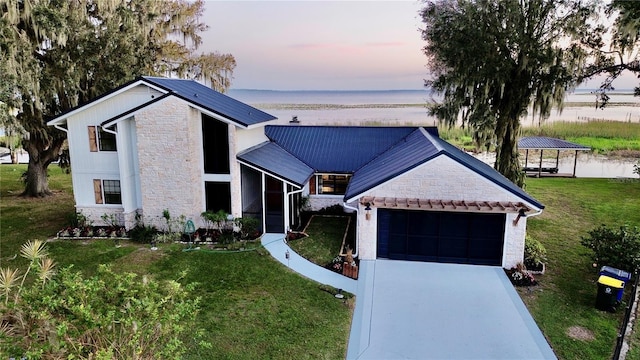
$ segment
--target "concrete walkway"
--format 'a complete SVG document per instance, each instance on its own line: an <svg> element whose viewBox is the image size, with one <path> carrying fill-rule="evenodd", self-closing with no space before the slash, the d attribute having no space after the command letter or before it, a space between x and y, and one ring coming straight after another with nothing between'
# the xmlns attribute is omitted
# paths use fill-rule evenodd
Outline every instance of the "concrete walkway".
<svg viewBox="0 0 640 360"><path fill-rule="evenodd" d="M329 270L315 264L305 259L299 255L288 246L285 241L285 234L277 234L267 233L262 236L261 240L262 244L269 252L277 260L294 271L308 278L316 281L322 284L326 284L345 291L355 294L357 290L358 282L355 280ZM287 261L285 253L289 252L289 258Z"/></svg>
<svg viewBox="0 0 640 360"><path fill-rule="evenodd" d="M367 360L372 359L556 359L555 355L502 269L498 267L387 260L361 261L355 309L348 348L347 359Z"/></svg>

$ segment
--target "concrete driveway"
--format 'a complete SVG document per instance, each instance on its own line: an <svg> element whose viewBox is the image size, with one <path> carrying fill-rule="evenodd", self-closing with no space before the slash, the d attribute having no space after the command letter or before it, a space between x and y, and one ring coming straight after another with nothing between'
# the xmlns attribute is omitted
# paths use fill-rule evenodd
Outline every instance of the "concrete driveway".
<svg viewBox="0 0 640 360"><path fill-rule="evenodd" d="M502 269L498 267L385 260L361 261L355 309L347 355L347 359L556 359L555 355Z"/></svg>

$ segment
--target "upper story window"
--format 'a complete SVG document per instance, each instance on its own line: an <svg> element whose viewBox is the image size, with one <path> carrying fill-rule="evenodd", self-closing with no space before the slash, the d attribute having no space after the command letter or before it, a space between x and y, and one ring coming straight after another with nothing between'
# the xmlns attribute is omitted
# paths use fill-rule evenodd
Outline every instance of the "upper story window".
<svg viewBox="0 0 640 360"><path fill-rule="evenodd" d="M110 132L104 131L102 127L94 126L88 126L89 142L90 152L105 151L117 151L116 135Z"/></svg>
<svg viewBox="0 0 640 360"><path fill-rule="evenodd" d="M204 173L209 174L230 174L229 145L229 125L225 123L203 114L202 119L203 146L204 168Z"/></svg>
<svg viewBox="0 0 640 360"><path fill-rule="evenodd" d="M344 195L349 181L351 177L350 175L317 175L316 179L317 181L317 194L334 195Z"/></svg>

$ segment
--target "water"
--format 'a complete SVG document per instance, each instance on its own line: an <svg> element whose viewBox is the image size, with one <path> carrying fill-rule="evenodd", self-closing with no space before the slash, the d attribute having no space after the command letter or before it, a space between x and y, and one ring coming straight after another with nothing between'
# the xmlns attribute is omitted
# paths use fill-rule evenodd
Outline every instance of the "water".
<svg viewBox="0 0 640 360"><path fill-rule="evenodd" d="M433 96L426 88L420 90L364 91L281 91L259 90L230 90L229 95L240 101L253 105L279 118L278 123L287 124L296 115L302 125L387 125L432 126L437 125L437 120L427 114L426 104ZM640 99L633 97L631 93L622 93L611 95L611 106L604 109L595 109L595 97L590 90L579 90L567 97L567 105L561 115L552 111L552 117L547 121L585 121L604 118L611 120L640 122ZM625 178L638 178L632 171L637 159L612 159L579 151L576 177ZM573 174L573 151L561 152L559 172ZM530 117L523 120L523 125L536 125L539 119ZM482 160L492 165L495 160L478 155ZM530 157L530 161L537 161ZM555 166L555 158L552 165Z"/></svg>
<svg viewBox="0 0 640 360"><path fill-rule="evenodd" d="M288 123L294 115L303 123L317 125L395 125L432 126L437 124L437 118L428 115L426 105L434 99L440 99L426 89L414 90L333 91L284 91L231 89L228 94L232 97L261 109L277 117L280 123ZM603 109L597 109L595 96L590 89L581 89L569 95L565 101L565 106L562 112L553 110L548 121L585 121L599 119L640 122L640 98L636 98L630 92L612 94L609 106ZM530 116L522 120L523 126L537 126L539 121L537 117Z"/></svg>

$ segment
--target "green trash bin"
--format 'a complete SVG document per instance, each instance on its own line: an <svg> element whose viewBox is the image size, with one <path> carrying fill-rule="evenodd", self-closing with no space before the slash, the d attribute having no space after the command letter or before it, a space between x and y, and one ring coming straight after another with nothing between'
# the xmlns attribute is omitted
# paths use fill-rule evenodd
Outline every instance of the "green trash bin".
<svg viewBox="0 0 640 360"><path fill-rule="evenodd" d="M623 290L624 282L609 276L601 275L598 279L598 289L596 301L596 308L600 310L611 312L615 312L619 303L617 296L619 292Z"/></svg>

